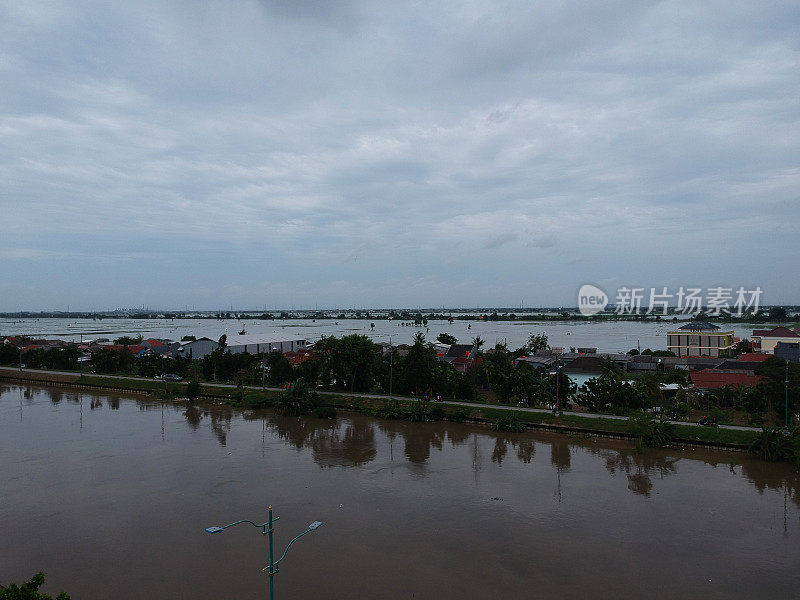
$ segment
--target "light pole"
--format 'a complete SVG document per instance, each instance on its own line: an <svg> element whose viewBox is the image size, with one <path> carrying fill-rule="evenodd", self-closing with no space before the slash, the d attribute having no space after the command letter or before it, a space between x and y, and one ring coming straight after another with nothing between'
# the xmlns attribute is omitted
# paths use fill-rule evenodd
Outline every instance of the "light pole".
<svg viewBox="0 0 800 600"><path fill-rule="evenodd" d="M268 375L270 370L270 366L265 362L261 362L262 378L262 393L266 399L266 378Z"/></svg>
<svg viewBox="0 0 800 600"><path fill-rule="evenodd" d="M787 358L785 365L785 424L785 428L788 428L788 401L789 379L789 362Z"/></svg>
<svg viewBox="0 0 800 600"><path fill-rule="evenodd" d="M305 535L319 528L323 524L320 520L312 522L305 531L296 536L289 542L280 558L276 561L274 560L273 547L273 525L280 517L273 517L273 510L271 504L268 508L268 522L259 524L249 520L241 520L222 526L213 526L205 529L206 533L213 534L219 533L228 528L241 524L248 524L261 529L263 535L268 535L269 545L269 564L261 570L268 571L269 579L269 596L270 600L274 600L274 583L273 578L279 572L278 565L286 556L289 549L296 540Z"/></svg>
<svg viewBox="0 0 800 600"><path fill-rule="evenodd" d="M393 391L393 353L392 338L390 337L390 380L390 399L392 399Z"/></svg>

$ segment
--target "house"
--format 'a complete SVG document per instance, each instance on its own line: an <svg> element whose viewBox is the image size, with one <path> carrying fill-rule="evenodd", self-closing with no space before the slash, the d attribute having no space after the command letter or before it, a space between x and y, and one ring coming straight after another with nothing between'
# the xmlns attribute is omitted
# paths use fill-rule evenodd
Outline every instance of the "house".
<svg viewBox="0 0 800 600"><path fill-rule="evenodd" d="M752 341L754 350L769 354L773 354L777 343L791 343L800 342L800 334L794 330L780 326L769 330L753 330Z"/></svg>
<svg viewBox="0 0 800 600"><path fill-rule="evenodd" d="M690 372L691 383L699 390L704 390L717 389L725 387L754 387L761 381L762 377L760 376L743 372L718 371L717 369L704 369L706 370Z"/></svg>
<svg viewBox="0 0 800 600"><path fill-rule="evenodd" d="M555 368L556 358L552 356L519 356L514 362L516 367L522 364L526 364L536 368L542 368L550 370L551 368Z"/></svg>
<svg viewBox="0 0 800 600"><path fill-rule="evenodd" d="M166 354L172 350L178 348L181 344L167 340L151 338L143 341L142 345L148 347L151 353L158 355Z"/></svg>
<svg viewBox="0 0 800 600"><path fill-rule="evenodd" d="M453 343L440 359L452 364L456 358L460 358L465 359L474 358L477 353L477 349L474 344L454 344Z"/></svg>
<svg viewBox="0 0 800 600"><path fill-rule="evenodd" d="M755 362L762 362L770 357L769 356L761 353L752 352L750 353L744 353L739 356L738 360L744 361Z"/></svg>
<svg viewBox="0 0 800 600"><path fill-rule="evenodd" d="M716 371L754 373L755 369L761 365L762 361L727 360L716 366L713 370Z"/></svg>
<svg viewBox="0 0 800 600"><path fill-rule="evenodd" d="M141 344L137 345L106 345L101 347L102 350L109 350L114 351L127 350L136 357L140 357L144 355L149 349L148 347Z"/></svg>
<svg viewBox="0 0 800 600"><path fill-rule="evenodd" d="M283 354L290 364L294 366L298 366L312 357L313 353L310 349L301 349L295 352L287 352Z"/></svg>
<svg viewBox="0 0 800 600"><path fill-rule="evenodd" d="M667 333L667 350L671 351L678 357L696 356L705 357L716 357L730 355L735 343L733 331L720 331L719 327L708 322L693 320L676 330Z"/></svg>
<svg viewBox="0 0 800 600"><path fill-rule="evenodd" d="M219 347L219 343L207 337L203 337L196 340L184 343L179 346L173 351L173 355L177 357L188 357L196 360L201 359L210 354Z"/></svg>

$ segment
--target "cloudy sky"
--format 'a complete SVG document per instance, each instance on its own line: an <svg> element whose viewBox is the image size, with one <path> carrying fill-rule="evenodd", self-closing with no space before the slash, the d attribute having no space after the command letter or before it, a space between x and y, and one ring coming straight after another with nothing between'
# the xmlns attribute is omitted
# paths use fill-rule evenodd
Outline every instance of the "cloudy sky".
<svg viewBox="0 0 800 600"><path fill-rule="evenodd" d="M146 305L155 308L386 306L575 306L578 287L590 281L612 293L619 286L762 286L766 303L800 302L800 7L797 2L746 1L628 2L387 2L272 0L89 2L0 0L0 309L100 309Z"/></svg>

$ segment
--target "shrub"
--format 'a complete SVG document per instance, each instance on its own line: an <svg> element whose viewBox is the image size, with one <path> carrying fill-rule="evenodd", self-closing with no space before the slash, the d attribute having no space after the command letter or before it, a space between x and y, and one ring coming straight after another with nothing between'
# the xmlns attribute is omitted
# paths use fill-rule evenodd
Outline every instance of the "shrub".
<svg viewBox="0 0 800 600"><path fill-rule="evenodd" d="M383 406L376 411L376 415L381 418L388 419L401 419L405 417L405 412L396 400L390 399L385 401Z"/></svg>
<svg viewBox="0 0 800 600"><path fill-rule="evenodd" d="M428 412L428 419L432 421L439 421L444 420L445 416L444 409L439 404L431 406Z"/></svg>
<svg viewBox="0 0 800 600"><path fill-rule="evenodd" d="M421 401L415 401L406 412L405 418L413 422L420 422L427 421L429 411L427 405Z"/></svg>
<svg viewBox="0 0 800 600"><path fill-rule="evenodd" d="M295 381L287 391L281 393L273 403L274 409L277 413L292 416L297 416L306 413L318 404L318 396L315 391L311 390L302 378Z"/></svg>
<svg viewBox="0 0 800 600"><path fill-rule="evenodd" d="M271 406L273 403L269 396L264 394L261 392L247 392L242 400L244 407L251 409L256 409L265 408Z"/></svg>
<svg viewBox="0 0 800 600"><path fill-rule="evenodd" d="M195 400L200 394L200 382L196 380L192 380L187 383L185 391L186 397L191 401Z"/></svg>
<svg viewBox="0 0 800 600"><path fill-rule="evenodd" d="M337 413L335 407L331 406L318 406L314 411L316 417L323 419L336 419Z"/></svg>
<svg viewBox="0 0 800 600"><path fill-rule="evenodd" d="M765 427L750 447L751 451L757 453L762 459L772 461L778 461L793 462L800 468L800 430L796 427L792 429L788 429Z"/></svg>
<svg viewBox="0 0 800 600"><path fill-rule="evenodd" d="M493 428L495 431L516 432L522 432L526 430L525 424L517 414L509 410L508 414L502 415L493 422Z"/></svg>
<svg viewBox="0 0 800 600"><path fill-rule="evenodd" d="M461 423L465 421L469 416L468 411L464 408L459 407L454 410L446 415L449 420L457 423Z"/></svg>
<svg viewBox="0 0 800 600"><path fill-rule="evenodd" d="M636 442L637 448L644 447L663 447L669 444L674 438L674 425L666 421L656 420L651 414L643 412L639 412L630 417L630 422L632 426L632 431L637 437Z"/></svg>

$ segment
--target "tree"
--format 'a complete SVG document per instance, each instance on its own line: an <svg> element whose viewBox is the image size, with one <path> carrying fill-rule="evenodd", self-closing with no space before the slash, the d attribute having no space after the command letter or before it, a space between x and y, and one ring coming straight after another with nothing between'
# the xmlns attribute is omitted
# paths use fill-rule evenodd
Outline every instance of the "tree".
<svg viewBox="0 0 800 600"><path fill-rule="evenodd" d="M308 412L319 404L318 396L316 392L311 389L303 379L299 379L292 383L287 391L281 393L274 403L275 412L289 416L297 416Z"/></svg>
<svg viewBox="0 0 800 600"><path fill-rule="evenodd" d="M44 584L45 578L44 573L40 572L32 577L29 581L19 586L13 582L6 587L0 586L0 600L54 600L51 596L38 592L39 588ZM70 596L62 591L56 598L56 600L70 600Z"/></svg>
<svg viewBox="0 0 800 600"><path fill-rule="evenodd" d="M452 345L457 343L457 338L449 333L443 332L438 335L437 340L443 344Z"/></svg>
<svg viewBox="0 0 800 600"><path fill-rule="evenodd" d="M138 335L134 337L130 336L122 336L114 340L115 344L124 346L137 345L141 344L143 340L143 335Z"/></svg>
<svg viewBox="0 0 800 600"><path fill-rule="evenodd" d="M539 351L546 350L549 348L549 343L548 336L543 333L537 335L531 334L527 343L524 348L529 354L535 354Z"/></svg>
<svg viewBox="0 0 800 600"><path fill-rule="evenodd" d="M637 409L645 408L647 404L646 398L641 391L628 382L615 380L611 378L598 377L589 379L580 389L578 403L593 412L618 411L624 412Z"/></svg>
<svg viewBox="0 0 800 600"><path fill-rule="evenodd" d="M406 389L416 395L431 390L433 369L437 362L434 349L425 343L425 336L421 332L414 335L414 342L406 356L400 361L402 379Z"/></svg>
<svg viewBox="0 0 800 600"><path fill-rule="evenodd" d="M476 336L472 341L474 346L475 346L477 351L480 351L480 349L485 343L485 342L480 336Z"/></svg>
<svg viewBox="0 0 800 600"><path fill-rule="evenodd" d="M783 307L771 307L769 311L768 316L769 320L774 321L785 321L789 318L788 311Z"/></svg>
<svg viewBox="0 0 800 600"><path fill-rule="evenodd" d="M599 378L619 382L624 379L624 372L621 366L611 358L603 358L601 362L601 374Z"/></svg>

